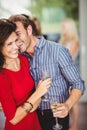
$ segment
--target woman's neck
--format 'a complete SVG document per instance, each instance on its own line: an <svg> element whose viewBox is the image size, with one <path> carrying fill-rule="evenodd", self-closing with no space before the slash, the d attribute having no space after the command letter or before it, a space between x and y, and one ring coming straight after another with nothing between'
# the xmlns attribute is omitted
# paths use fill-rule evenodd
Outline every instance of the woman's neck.
<svg viewBox="0 0 87 130"><path fill-rule="evenodd" d="M19 58L15 58L17 59L10 59L6 60L6 61L3 67L4 68L11 70L16 71L20 70L20 62Z"/></svg>

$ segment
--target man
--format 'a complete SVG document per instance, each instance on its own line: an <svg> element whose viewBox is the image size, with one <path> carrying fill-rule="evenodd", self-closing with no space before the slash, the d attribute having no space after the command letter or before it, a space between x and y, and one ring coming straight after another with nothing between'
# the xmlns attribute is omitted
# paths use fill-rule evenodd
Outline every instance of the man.
<svg viewBox="0 0 87 130"><path fill-rule="evenodd" d="M42 37L36 37L32 34L34 30L32 29L32 25L29 19L21 15L16 15L12 16L8 19L16 23L17 26L16 33L21 42L18 44L20 52L26 52L25 55L27 55L30 61L31 67L31 73L35 81L35 86L36 86L40 78L41 78L42 70L45 70L49 72L49 76L52 78L52 83L49 92L49 98L56 97L56 96L60 97L61 101L61 103L57 105L57 111L54 116L59 118L59 123L63 126L62 130L68 130L69 126L69 112L74 105L76 103L77 103L81 96L84 92L85 86L84 88L84 83L81 78L77 69L73 62L71 57L67 49L60 45L51 41L48 41L46 40ZM54 118L50 109L50 103L48 102L41 102L40 106L38 109L38 114L42 128L44 130L52 130L52 127L55 123L55 118ZM69 94L69 90L70 86L72 89L70 96Z"/></svg>

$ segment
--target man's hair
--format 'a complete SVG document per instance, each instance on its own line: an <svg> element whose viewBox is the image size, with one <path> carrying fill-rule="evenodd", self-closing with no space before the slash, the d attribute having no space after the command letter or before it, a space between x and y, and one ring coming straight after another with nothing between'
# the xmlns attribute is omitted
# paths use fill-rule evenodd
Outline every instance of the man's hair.
<svg viewBox="0 0 87 130"><path fill-rule="evenodd" d="M27 15L21 14L16 14L18 15L13 15L9 17L9 20L13 22L21 22L26 30L27 30L27 28L30 24L32 27L32 31L33 35L37 35L38 32L34 23L30 18L30 17L25 16Z"/></svg>

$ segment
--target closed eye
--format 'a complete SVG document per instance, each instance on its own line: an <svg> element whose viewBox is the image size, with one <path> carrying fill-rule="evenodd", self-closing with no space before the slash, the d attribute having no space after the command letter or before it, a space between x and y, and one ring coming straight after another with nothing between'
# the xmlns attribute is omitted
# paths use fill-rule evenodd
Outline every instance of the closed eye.
<svg viewBox="0 0 87 130"><path fill-rule="evenodd" d="M16 42L20 41L19 40L18 37L15 41Z"/></svg>
<svg viewBox="0 0 87 130"><path fill-rule="evenodd" d="M21 32L20 31L16 31L16 35L19 36L20 36Z"/></svg>
<svg viewBox="0 0 87 130"><path fill-rule="evenodd" d="M12 42L10 42L7 44L8 46L12 45Z"/></svg>

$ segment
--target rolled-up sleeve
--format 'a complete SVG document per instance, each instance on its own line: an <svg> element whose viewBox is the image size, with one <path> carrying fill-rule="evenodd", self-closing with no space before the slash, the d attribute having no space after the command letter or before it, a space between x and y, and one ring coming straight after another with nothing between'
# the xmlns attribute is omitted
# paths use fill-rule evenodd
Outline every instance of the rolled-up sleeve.
<svg viewBox="0 0 87 130"><path fill-rule="evenodd" d="M63 75L69 84L72 89L74 88L78 89L82 91L83 94L85 90L85 88L84 81L82 79L78 70L77 66L75 65L69 52L68 49L64 48L66 47L62 47L60 48L59 59L59 66Z"/></svg>
<svg viewBox="0 0 87 130"><path fill-rule="evenodd" d="M14 117L16 110L16 105L12 95L11 86L10 81L9 83L8 77L6 77L0 74L0 101L2 105L4 113L7 119L10 120Z"/></svg>

